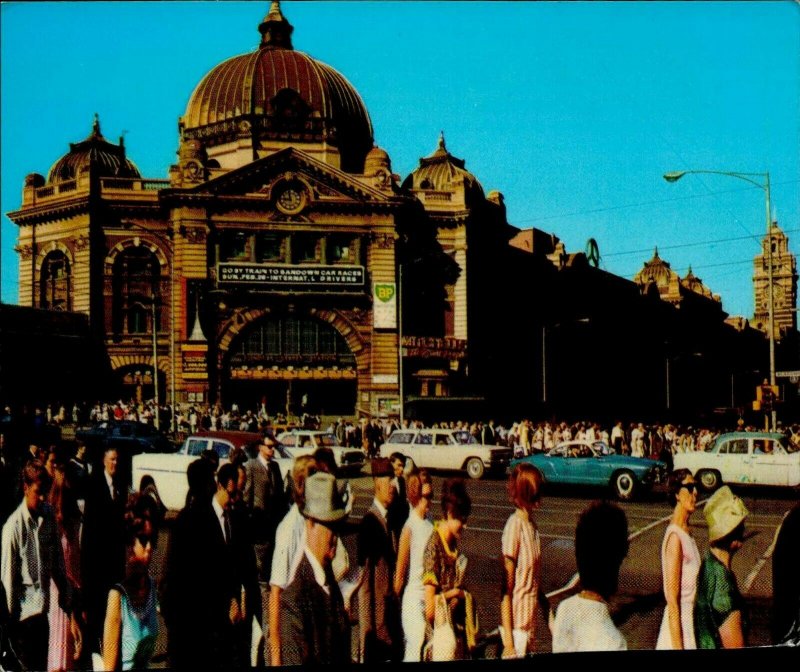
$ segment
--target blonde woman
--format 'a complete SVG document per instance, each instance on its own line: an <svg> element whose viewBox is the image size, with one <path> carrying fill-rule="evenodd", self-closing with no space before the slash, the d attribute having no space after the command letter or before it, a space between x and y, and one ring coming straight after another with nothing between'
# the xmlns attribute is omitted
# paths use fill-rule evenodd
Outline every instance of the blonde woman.
<svg viewBox="0 0 800 672"><path fill-rule="evenodd" d="M672 519L666 530L662 545L663 588L667 604L655 649L696 649L693 615L698 575L701 559L697 544L689 532L689 520L696 507L697 487L689 469L680 469L671 473L668 482L668 498L674 506Z"/></svg>
<svg viewBox="0 0 800 672"><path fill-rule="evenodd" d="M432 495L432 485L429 473L424 470L414 471L406 477L406 495L412 508L401 532L394 581L395 594L402 595L401 615L405 644L404 662L420 662L426 629L424 587L422 582L423 568L423 558L427 544L433 530L433 525L428 516Z"/></svg>

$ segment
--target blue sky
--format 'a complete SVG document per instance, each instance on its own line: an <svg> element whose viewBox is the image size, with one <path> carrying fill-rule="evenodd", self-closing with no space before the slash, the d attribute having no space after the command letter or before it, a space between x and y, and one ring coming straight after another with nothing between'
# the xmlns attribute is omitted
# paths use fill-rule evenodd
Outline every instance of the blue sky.
<svg viewBox="0 0 800 672"><path fill-rule="evenodd" d="M604 269L631 279L655 248L682 276L690 266L721 299L730 314L753 315L752 262L765 228L763 191L736 179L696 174L670 185L661 176L671 170L703 169L770 173L774 211L796 254L800 247L800 6L792 2L674 3L282 2L283 12L294 26L293 46L339 69L359 91L371 113L376 142L390 153L395 171L405 177L434 147L442 129L450 151L465 161L487 191L498 188L505 195L510 223L524 229L533 226L558 235L570 251L582 251L590 237L598 241ZM73 143L89 135L94 112L99 112L104 135L115 141L125 130L127 151L146 177L165 178L178 146L177 122L194 87L208 70L223 60L258 47L257 28L270 3L255 2L2 3L1 189L3 214L19 207L25 174L46 171ZM16 227L2 216L2 301L17 302Z"/></svg>

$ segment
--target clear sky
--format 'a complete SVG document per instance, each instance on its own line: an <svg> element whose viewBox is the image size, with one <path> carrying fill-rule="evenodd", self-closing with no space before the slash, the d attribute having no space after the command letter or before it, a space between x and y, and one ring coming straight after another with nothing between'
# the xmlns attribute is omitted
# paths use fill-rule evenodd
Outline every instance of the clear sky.
<svg viewBox="0 0 800 672"><path fill-rule="evenodd" d="M793 2L672 3L282 2L283 13L294 26L293 46L340 70L360 92L372 117L376 142L390 153L394 171L404 176L435 149L439 131L444 130L448 149L467 163L487 191L497 189L505 195L509 221L520 228L536 227L558 235L572 252L584 250L589 237L598 241L604 269L631 279L655 248L683 276L690 267L722 300L729 314L753 315L752 261L766 227L763 190L733 178L693 174L672 185L661 179L664 171L696 169L771 173L773 210L796 255L800 250L800 6ZM257 28L270 4L262 0L250 2L2 3L2 116L2 213L19 208L25 174L46 172L69 146L90 134L93 114L99 112L103 134L115 142L124 131L128 153L146 177L165 178L178 146L177 123L195 86L211 68L226 58L256 49L260 38ZM2 300L15 304L18 292L16 226L2 216Z"/></svg>

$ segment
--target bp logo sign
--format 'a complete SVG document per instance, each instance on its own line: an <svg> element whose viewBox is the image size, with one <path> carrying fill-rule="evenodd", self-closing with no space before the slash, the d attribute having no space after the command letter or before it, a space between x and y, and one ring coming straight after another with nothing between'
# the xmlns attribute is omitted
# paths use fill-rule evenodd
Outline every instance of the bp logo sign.
<svg viewBox="0 0 800 672"><path fill-rule="evenodd" d="M386 303L391 302L395 295L396 289L394 284L375 284L375 293L377 298L382 302Z"/></svg>

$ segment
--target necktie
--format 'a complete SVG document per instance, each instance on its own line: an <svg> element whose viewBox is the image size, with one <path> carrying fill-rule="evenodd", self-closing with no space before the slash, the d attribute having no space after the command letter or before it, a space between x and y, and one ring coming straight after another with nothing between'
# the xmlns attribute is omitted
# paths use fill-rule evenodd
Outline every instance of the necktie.
<svg viewBox="0 0 800 672"><path fill-rule="evenodd" d="M31 577L34 583L38 585L40 580L40 561L38 535L38 521L36 517L32 517L29 526L29 540L27 549L28 559L28 565Z"/></svg>
<svg viewBox="0 0 800 672"><path fill-rule="evenodd" d="M224 530L225 540L226 544L229 544L231 540L231 530L229 512L224 510L223 515Z"/></svg>

